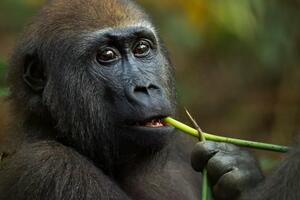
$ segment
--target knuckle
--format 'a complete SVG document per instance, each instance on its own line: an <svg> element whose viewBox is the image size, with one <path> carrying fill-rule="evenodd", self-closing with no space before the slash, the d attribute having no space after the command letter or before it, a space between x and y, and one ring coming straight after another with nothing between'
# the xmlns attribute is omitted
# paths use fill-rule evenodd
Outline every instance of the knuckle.
<svg viewBox="0 0 300 200"><path fill-rule="evenodd" d="M237 165L236 160L236 159L230 156L227 156L222 153L217 153L216 155L211 158L208 162L208 163L207 167L210 168L215 171L219 171L219 169L228 168L226 169L232 168Z"/></svg>
<svg viewBox="0 0 300 200"><path fill-rule="evenodd" d="M200 159L203 158L203 159L207 159L212 156L212 154L216 153L217 151L217 149L213 148L210 143L206 142L200 142L196 144L192 152L192 157Z"/></svg>
<svg viewBox="0 0 300 200"><path fill-rule="evenodd" d="M204 145L206 144L203 142L199 142L195 145L194 150L195 151L204 151L205 149Z"/></svg>
<svg viewBox="0 0 300 200"><path fill-rule="evenodd" d="M243 186L242 181L243 183L243 175L240 173L238 172L240 171L235 169L230 172L222 176L214 187L214 190L219 193L221 193L221 194L225 192L229 195L229 194L232 196L237 196L241 193Z"/></svg>

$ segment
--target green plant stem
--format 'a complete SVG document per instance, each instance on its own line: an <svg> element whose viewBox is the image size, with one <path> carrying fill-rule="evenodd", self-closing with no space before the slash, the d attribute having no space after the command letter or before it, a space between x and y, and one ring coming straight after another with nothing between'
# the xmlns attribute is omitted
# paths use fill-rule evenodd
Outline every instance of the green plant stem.
<svg viewBox="0 0 300 200"><path fill-rule="evenodd" d="M202 198L200 199L204 200L207 200L212 199L211 196L211 191L210 189L208 177L207 170L208 169L204 168L202 174L203 174L202 178L203 176L202 185L202 196L201 194Z"/></svg>
<svg viewBox="0 0 300 200"><path fill-rule="evenodd" d="M278 152L287 152L290 148L286 146L257 142L251 141L232 138L220 136L215 135L207 133L202 133L205 138L205 139L213 141L220 142L230 143L241 146L252 148L267 150ZM194 137L199 138L199 135L197 130L186 125L170 117L168 117L164 119L165 122L186 133Z"/></svg>
<svg viewBox="0 0 300 200"><path fill-rule="evenodd" d="M204 168L202 174L202 193L201 200L208 200L212 199L211 196L211 189L209 183L208 177L207 170L208 169ZM193 124L197 131L199 141L206 141L206 138L204 137L202 129L200 127L195 120L191 115L187 109L185 109L186 113L190 120Z"/></svg>

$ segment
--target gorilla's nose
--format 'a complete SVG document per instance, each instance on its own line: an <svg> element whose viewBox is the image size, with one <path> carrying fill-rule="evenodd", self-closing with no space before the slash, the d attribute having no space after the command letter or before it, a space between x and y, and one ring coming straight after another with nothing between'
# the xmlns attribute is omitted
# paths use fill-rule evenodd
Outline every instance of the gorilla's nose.
<svg viewBox="0 0 300 200"><path fill-rule="evenodd" d="M153 106L161 103L163 102L160 102L164 100L163 95L163 91L161 87L157 84L147 84L143 85L138 85L132 86L126 90L126 94L129 101L143 106Z"/></svg>

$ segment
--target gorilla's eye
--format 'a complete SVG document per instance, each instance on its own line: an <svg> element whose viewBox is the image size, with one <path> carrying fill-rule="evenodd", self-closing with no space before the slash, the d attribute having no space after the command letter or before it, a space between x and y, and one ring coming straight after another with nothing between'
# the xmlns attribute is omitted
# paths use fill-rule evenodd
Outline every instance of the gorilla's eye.
<svg viewBox="0 0 300 200"><path fill-rule="evenodd" d="M107 63L115 61L119 58L119 54L117 50L109 47L104 49L103 49L98 52L97 55L97 61L101 63Z"/></svg>
<svg viewBox="0 0 300 200"><path fill-rule="evenodd" d="M152 45L150 41L148 40L143 39L143 40L138 41L133 50L133 54L137 57L142 57L147 56L150 51Z"/></svg>

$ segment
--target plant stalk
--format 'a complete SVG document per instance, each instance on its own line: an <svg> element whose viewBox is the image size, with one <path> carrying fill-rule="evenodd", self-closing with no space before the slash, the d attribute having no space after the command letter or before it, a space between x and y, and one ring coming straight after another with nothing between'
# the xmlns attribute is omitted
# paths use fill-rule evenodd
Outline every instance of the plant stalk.
<svg viewBox="0 0 300 200"><path fill-rule="evenodd" d="M201 200L208 200L212 199L211 196L211 189L209 183L208 177L207 170L208 169L204 168L202 174L202 196ZM197 131L199 141L206 141L206 139L203 134L203 132L199 125L198 125L196 121L191 115L187 109L185 109L185 111L190 120L196 129Z"/></svg>
<svg viewBox="0 0 300 200"><path fill-rule="evenodd" d="M276 152L280 152L284 153L288 151L290 148L286 146L272 144L245 140L232 138L214 135L215 134L204 133L205 132L202 133L205 139L212 141L229 143L245 147L272 151ZM166 117L164 120L165 122L182 131L194 137L199 138L199 134L197 130L188 126L187 125L176 120L170 117Z"/></svg>

